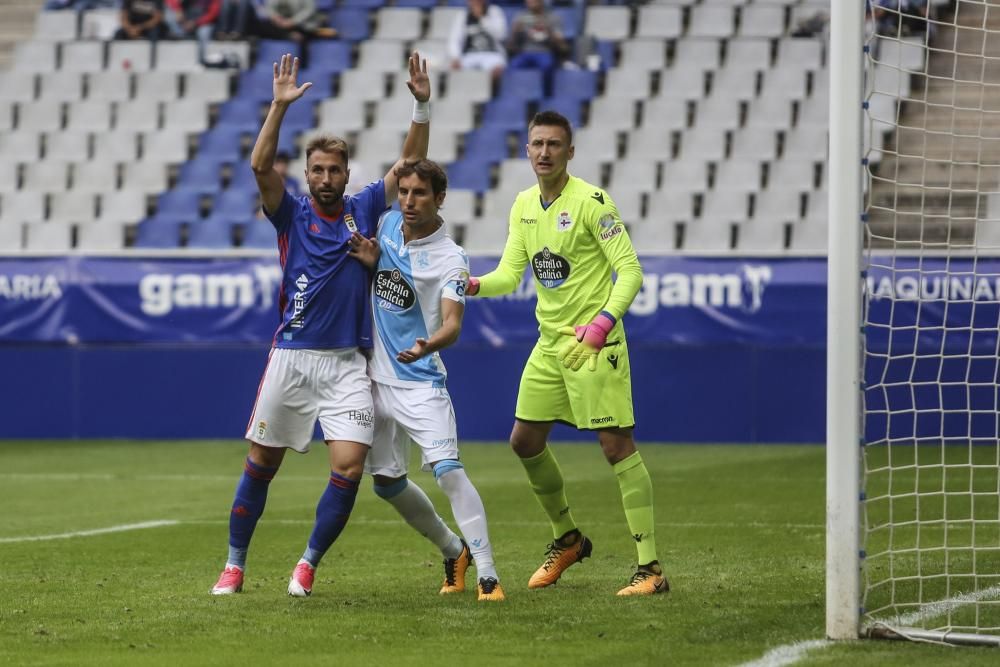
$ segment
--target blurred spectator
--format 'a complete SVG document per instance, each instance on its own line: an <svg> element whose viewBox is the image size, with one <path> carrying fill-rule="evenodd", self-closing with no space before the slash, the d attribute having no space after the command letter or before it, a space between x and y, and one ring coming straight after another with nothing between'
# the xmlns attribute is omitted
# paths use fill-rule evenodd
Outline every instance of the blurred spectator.
<svg viewBox="0 0 1000 667"><path fill-rule="evenodd" d="M216 38L222 40L237 40L256 33L259 21L258 16L259 1L255 0L222 0L218 19L216 23Z"/></svg>
<svg viewBox="0 0 1000 667"><path fill-rule="evenodd" d="M826 30L829 19L827 12L820 11L813 14L801 18L796 22L791 31L791 36L808 38L823 35Z"/></svg>
<svg viewBox="0 0 1000 667"><path fill-rule="evenodd" d="M291 157L286 151L280 151L275 155L274 165L274 169L284 181L286 190L292 195L297 197L302 194L301 184L298 178L289 175L289 170Z"/></svg>
<svg viewBox="0 0 1000 667"><path fill-rule="evenodd" d="M337 31L327 25L327 16L317 9L316 0L266 0L257 34L263 38L293 40L301 43L313 38L332 38L337 36Z"/></svg>
<svg viewBox="0 0 1000 667"><path fill-rule="evenodd" d="M544 0L525 0L526 11L517 15L512 23L508 45L508 50L511 55L509 62L511 68L531 68L549 71L569 54L569 46L562 33L561 20L559 16L546 10Z"/></svg>
<svg viewBox="0 0 1000 667"><path fill-rule="evenodd" d="M876 27L877 34L890 37L909 35L921 35L928 32L929 0L873 0L872 5L872 12Z"/></svg>
<svg viewBox="0 0 1000 667"><path fill-rule="evenodd" d="M171 37L176 39L197 38L199 59L204 62L207 43L211 39L214 29L214 24L220 10L221 0L166 0L165 20Z"/></svg>
<svg viewBox="0 0 1000 667"><path fill-rule="evenodd" d="M448 50L453 69L481 69L490 70L495 78L499 77L506 64L506 53L503 45L507 35L507 24L504 12L497 6L491 5L485 0L467 0L467 8L465 12L457 16L451 30L448 46Z"/></svg>
<svg viewBox="0 0 1000 667"><path fill-rule="evenodd" d="M114 35L115 40L149 39L154 41L165 36L165 29L163 11L163 0L122 0L120 17L121 27Z"/></svg>

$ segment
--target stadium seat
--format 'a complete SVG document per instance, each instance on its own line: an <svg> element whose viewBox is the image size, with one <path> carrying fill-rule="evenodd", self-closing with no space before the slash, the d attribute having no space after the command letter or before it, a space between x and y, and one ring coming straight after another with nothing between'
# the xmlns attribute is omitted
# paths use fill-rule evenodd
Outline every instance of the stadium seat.
<svg viewBox="0 0 1000 667"><path fill-rule="evenodd" d="M773 129L766 127L757 127L751 125L734 132L731 155L735 159L754 159L760 162L774 159L777 154L777 135Z"/></svg>
<svg viewBox="0 0 1000 667"><path fill-rule="evenodd" d="M462 15L464 10L462 7L446 6L436 6L431 9L430 14L429 26L426 34L426 38L447 40L449 38L451 29L456 17Z"/></svg>
<svg viewBox="0 0 1000 667"><path fill-rule="evenodd" d="M37 75L33 72L10 70L8 71L0 71L0 100L19 101L31 101L36 98L37 90Z"/></svg>
<svg viewBox="0 0 1000 667"><path fill-rule="evenodd" d="M404 130L388 131L377 127L362 131L358 136L357 144L352 158L383 174L397 159L400 154L405 132Z"/></svg>
<svg viewBox="0 0 1000 667"><path fill-rule="evenodd" d="M563 36L566 40L571 41L576 39L580 36L583 22L583 13L582 6L570 7L560 6L550 7L551 13L559 17L560 25Z"/></svg>
<svg viewBox="0 0 1000 667"><path fill-rule="evenodd" d="M63 42L61 49L61 71L96 73L104 69L105 55L105 43L97 41Z"/></svg>
<svg viewBox="0 0 1000 667"><path fill-rule="evenodd" d="M719 68L721 61L720 41L715 39L697 39L688 37L680 39L676 42L673 68L712 70Z"/></svg>
<svg viewBox="0 0 1000 667"><path fill-rule="evenodd" d="M791 239L790 248L797 252L826 252L828 247L828 229L825 221L805 221L791 225Z"/></svg>
<svg viewBox="0 0 1000 667"><path fill-rule="evenodd" d="M60 71L43 73L39 75L39 102L55 103L76 101L83 97L83 87L84 75L78 72L66 71Z"/></svg>
<svg viewBox="0 0 1000 667"><path fill-rule="evenodd" d="M475 219L476 193L469 190L454 188L449 185L445 201L440 213L448 225L466 225Z"/></svg>
<svg viewBox="0 0 1000 667"><path fill-rule="evenodd" d="M183 98L162 103L163 128L181 130L192 133L199 133L207 129L209 124L208 109L208 102L195 98ZM293 108L298 105L293 105L289 110Z"/></svg>
<svg viewBox="0 0 1000 667"><path fill-rule="evenodd" d="M146 195L141 192L129 190L121 190L119 191L112 191L101 194L99 201L99 217L101 221L109 220L134 222L140 220L147 214Z"/></svg>
<svg viewBox="0 0 1000 667"><path fill-rule="evenodd" d="M577 154L584 160L592 160L598 162L610 162L618 159L618 131L614 128L593 122L575 131L573 139ZM524 156L524 145L518 145L517 156ZM571 163L571 167L576 167L577 159Z"/></svg>
<svg viewBox="0 0 1000 667"><path fill-rule="evenodd" d="M300 47L298 43L290 40L282 40L264 39L259 41L257 51L254 69L263 70L269 72L273 72L273 63L279 63L282 56L286 54L291 54L296 57L301 55Z"/></svg>
<svg viewBox="0 0 1000 667"><path fill-rule="evenodd" d="M277 249L277 240L276 231L273 225L265 219L255 219L244 227L242 247L257 249Z"/></svg>
<svg viewBox="0 0 1000 667"><path fill-rule="evenodd" d="M202 192L183 188L175 188L160 195L157 201L156 216L161 217L174 217L190 223L200 218Z"/></svg>
<svg viewBox="0 0 1000 667"><path fill-rule="evenodd" d="M373 128L396 132L405 132L410 128L412 117L412 105L407 106L395 98L386 98L376 103L374 117Z"/></svg>
<svg viewBox="0 0 1000 667"><path fill-rule="evenodd" d="M776 184L798 191L805 191L815 189L815 166L812 162L789 159L783 159L771 163L768 178L769 188Z"/></svg>
<svg viewBox="0 0 1000 667"><path fill-rule="evenodd" d="M767 70L771 65L771 42L763 39L735 38L726 42L726 65L732 64L755 70Z"/></svg>
<svg viewBox="0 0 1000 667"><path fill-rule="evenodd" d="M228 220L244 220L255 215L260 206L260 198L255 185L252 190L231 186L219 193L213 204L212 217L222 217Z"/></svg>
<svg viewBox="0 0 1000 667"><path fill-rule="evenodd" d="M490 73L484 70L452 70L447 73L446 83L447 81L446 97L456 96L474 103L480 103L489 100L492 96Z"/></svg>
<svg viewBox="0 0 1000 667"><path fill-rule="evenodd" d="M58 192L50 193L48 221L88 222L96 219L96 196L91 192L73 190L66 192Z"/></svg>
<svg viewBox="0 0 1000 667"><path fill-rule="evenodd" d="M170 101L176 99L179 95L179 76L176 72L156 70L158 71L136 72L135 77L135 99L149 102L164 101Z"/></svg>
<svg viewBox="0 0 1000 667"><path fill-rule="evenodd" d="M548 110L555 111L567 118L573 127L580 127L582 124L582 105L580 101L573 99L561 97L550 97L538 101L537 105L538 111Z"/></svg>
<svg viewBox="0 0 1000 667"><path fill-rule="evenodd" d="M85 222L77 225L77 250L94 252L123 249L125 242L125 223L121 222L103 221L99 222Z"/></svg>
<svg viewBox="0 0 1000 667"><path fill-rule="evenodd" d="M736 248L745 252L752 252L756 251L769 252L780 251L785 249L786 228L787 224L780 219L762 218L741 223L736 226L737 234Z"/></svg>
<svg viewBox="0 0 1000 667"><path fill-rule="evenodd" d="M30 162L40 158L40 134L34 131L21 131L0 133L0 152L6 160L17 162Z"/></svg>
<svg viewBox="0 0 1000 667"><path fill-rule="evenodd" d="M734 191L749 194L757 192L761 187L761 164L758 160L750 159L738 159L732 158L719 164L715 177L713 186L716 191Z"/></svg>
<svg viewBox="0 0 1000 667"><path fill-rule="evenodd" d="M642 202L647 193L638 188L628 187L612 182L609 188L611 195L619 213L619 216L626 225L630 226L643 220L642 209Z"/></svg>
<svg viewBox="0 0 1000 667"><path fill-rule="evenodd" d="M650 71L665 69L667 65L667 56L666 41L658 39L638 39L626 40L620 43L620 56L617 67L628 69Z"/></svg>
<svg viewBox="0 0 1000 667"><path fill-rule="evenodd" d="M768 5L750 5L742 8L739 34L744 37L767 38L773 38L780 37L785 31L785 11L783 7Z"/></svg>
<svg viewBox="0 0 1000 667"><path fill-rule="evenodd" d="M67 121L66 130L71 131L96 132L104 132L111 129L111 104L102 100L88 99L89 100L70 103L67 107Z"/></svg>
<svg viewBox="0 0 1000 667"><path fill-rule="evenodd" d="M544 94L544 78L542 70L532 69L517 69L508 68L503 72L500 82L499 97L518 99L528 101L536 101L542 98Z"/></svg>
<svg viewBox="0 0 1000 667"><path fill-rule="evenodd" d="M511 131L521 130L526 124L528 120L527 116L528 108L524 100L512 98L498 97L485 104L482 113L482 126L490 126Z"/></svg>
<svg viewBox="0 0 1000 667"><path fill-rule="evenodd" d="M348 96L339 96L335 98L323 100L318 107L318 114L319 118L317 127L321 129L329 129L338 133L348 133L357 132L365 127L365 111L364 102Z"/></svg>
<svg viewBox="0 0 1000 667"><path fill-rule="evenodd" d="M105 8L82 11L80 23L80 39L110 41L120 26L120 9Z"/></svg>
<svg viewBox="0 0 1000 667"><path fill-rule="evenodd" d="M502 218L482 218L473 221L465 226L463 242L463 246L467 253L475 255L490 255L499 256L503 251L507 232L506 217Z"/></svg>
<svg viewBox="0 0 1000 667"><path fill-rule="evenodd" d="M250 69L240 73L237 86L237 97L233 101L240 100L248 102L253 101L259 104L267 103L273 98L273 72L265 69Z"/></svg>
<svg viewBox="0 0 1000 667"><path fill-rule="evenodd" d="M465 134L463 153L464 156L487 162L495 163L509 157L508 135L506 131L500 129L488 127L480 127Z"/></svg>
<svg viewBox="0 0 1000 667"><path fill-rule="evenodd" d="M685 222L693 218L693 208L694 198L692 192L670 189L665 184L664 188L647 194L647 219L654 222L659 221Z"/></svg>
<svg viewBox="0 0 1000 667"><path fill-rule="evenodd" d="M190 225L188 229L189 233L186 247L193 248L216 249L225 249L233 246L232 234L233 230L232 222L227 218L211 216Z"/></svg>
<svg viewBox="0 0 1000 667"><path fill-rule="evenodd" d="M230 98L230 86L231 76L229 72L220 70L189 71L184 74L182 80L185 99L197 99L211 103L221 102Z"/></svg>
<svg viewBox="0 0 1000 667"><path fill-rule="evenodd" d="M340 38L352 43L363 42L371 36L371 21L369 12L365 9L353 5L338 9L332 14L330 23L338 32Z"/></svg>
<svg viewBox="0 0 1000 667"><path fill-rule="evenodd" d="M801 218L802 202L802 196L800 192L784 187L780 184L775 184L777 186L761 192L755 197L754 219L769 219L793 222L797 221Z"/></svg>
<svg viewBox="0 0 1000 667"><path fill-rule="evenodd" d="M114 130L110 132L95 133L92 138L93 150L92 159L96 162L114 163L119 162L131 162L135 160L138 154L137 147L137 133L131 130Z"/></svg>
<svg viewBox="0 0 1000 667"><path fill-rule="evenodd" d="M69 162L81 162L87 160L90 156L90 133L81 131L58 131L46 133L45 138L45 156L47 160L59 160Z"/></svg>
<svg viewBox="0 0 1000 667"><path fill-rule="evenodd" d="M386 73L394 73L404 68L407 62L407 56L403 42L394 40L373 40L364 41L359 44L358 59L356 68L369 74L381 72Z"/></svg>
<svg viewBox="0 0 1000 667"><path fill-rule="evenodd" d="M636 36L642 38L673 39L680 37L683 31L683 19L681 7L666 6L659 4L649 4L638 8L636 31Z"/></svg>
<svg viewBox="0 0 1000 667"><path fill-rule="evenodd" d="M282 125L282 134L288 134L292 132L301 132L316 127L316 101L307 99L304 97L288 107Z"/></svg>
<svg viewBox="0 0 1000 667"><path fill-rule="evenodd" d="M676 223L670 220L665 219L658 214L651 212L650 217L642 221L636 221L628 224L629 232L633 245L644 253L664 253L673 251L677 248L676 235Z"/></svg>
<svg viewBox="0 0 1000 667"><path fill-rule="evenodd" d="M386 97L386 72L372 73L354 69L341 72L338 78L337 98L349 98L359 101L376 101Z"/></svg>
<svg viewBox="0 0 1000 667"><path fill-rule="evenodd" d="M159 102L154 99L149 99L137 96L134 100L117 103L115 118L115 129L136 132L154 131L161 127Z"/></svg>
<svg viewBox="0 0 1000 667"><path fill-rule="evenodd" d="M645 99L650 96L651 89L649 72L645 70L629 69L618 67L610 70L606 73L603 93L603 97L612 97L621 101Z"/></svg>
<svg viewBox="0 0 1000 667"><path fill-rule="evenodd" d="M761 99L776 98L787 100L802 100L806 95L807 78L804 71L797 68L777 67L765 74L761 92Z"/></svg>
<svg viewBox="0 0 1000 667"><path fill-rule="evenodd" d="M785 134L782 156L787 159L804 160L815 162L825 160L827 156L827 129L821 126L809 125L804 125L800 123L798 127L790 130Z"/></svg>
<svg viewBox="0 0 1000 667"><path fill-rule="evenodd" d="M418 8L392 7L382 7L375 11L375 29L371 38L406 41L412 41L421 37L423 12Z"/></svg>
<svg viewBox="0 0 1000 667"><path fill-rule="evenodd" d="M802 38L788 38L779 39L777 64L783 67L794 66L804 70L813 71L823 69L823 43L820 39Z"/></svg>
<svg viewBox="0 0 1000 667"><path fill-rule="evenodd" d="M18 131L45 132L60 130L63 123L63 104L59 102L36 101L32 102L18 102Z"/></svg>
<svg viewBox="0 0 1000 667"><path fill-rule="evenodd" d="M638 160L647 163L652 161L669 159L673 154L673 147L675 130L668 124L658 124L654 122L633 130L628 134L626 156L627 160ZM587 152L581 155L589 155Z"/></svg>
<svg viewBox="0 0 1000 667"><path fill-rule="evenodd" d="M467 100L456 97L440 100L432 107L432 133L435 127L444 128L456 133L464 133L474 128L474 106Z"/></svg>
<svg viewBox="0 0 1000 667"><path fill-rule="evenodd" d="M727 134L723 128L708 126L701 126L697 125L693 128L688 129L681 133L681 139L679 156L685 159L694 158L706 161L718 161L726 158L727 146Z"/></svg>
<svg viewBox="0 0 1000 667"><path fill-rule="evenodd" d="M122 167L122 190L140 192L146 194L157 194L167 189L168 185L168 170L166 164L155 162L133 162L126 164Z"/></svg>
<svg viewBox="0 0 1000 667"><path fill-rule="evenodd" d="M553 74L552 81L552 92L551 97L584 101L588 101L597 95L597 75L594 71L584 70L557 69Z"/></svg>
<svg viewBox="0 0 1000 667"><path fill-rule="evenodd" d="M668 98L674 100L699 100L705 97L706 91L706 79L704 71L697 69L679 68L675 67L661 72L660 83L660 94L655 97Z"/></svg>
<svg viewBox="0 0 1000 667"><path fill-rule="evenodd" d="M491 188L491 163L480 159L476 156L468 156L447 166L447 171L449 182L449 188L470 190L479 193L483 193Z"/></svg>
<svg viewBox="0 0 1000 667"><path fill-rule="evenodd" d="M19 221L4 219L4 216L0 212L0 251L13 251L23 249L23 229L24 225ZM0 197L0 204L2 204L2 197Z"/></svg>
<svg viewBox="0 0 1000 667"><path fill-rule="evenodd" d="M74 163L71 168L71 182L72 190L77 191L98 194L115 190L118 186L118 168L116 163L92 160L86 162Z"/></svg>
<svg viewBox="0 0 1000 667"><path fill-rule="evenodd" d="M394 7L402 7L423 9L428 10L434 8L437 4L437 0L394 0Z"/></svg>
<svg viewBox="0 0 1000 667"><path fill-rule="evenodd" d="M618 6L604 6L592 5L586 8L583 33L600 40L618 41L628 38L631 33L630 23L631 19L629 8Z"/></svg>
<svg viewBox="0 0 1000 667"><path fill-rule="evenodd" d="M28 162L21 166L21 188L25 190L32 190L43 191L52 193L65 191L68 187L69 181L69 166L68 161L54 158L41 161Z"/></svg>
<svg viewBox="0 0 1000 667"><path fill-rule="evenodd" d="M41 11L36 14L33 38L37 40L48 40L58 42L71 42L77 39L78 33L78 17L74 11Z"/></svg>
<svg viewBox="0 0 1000 667"><path fill-rule="evenodd" d="M591 100L588 126L599 126L620 131L629 130L636 126L636 120L637 98L620 99L616 97L604 95Z"/></svg>
<svg viewBox="0 0 1000 667"><path fill-rule="evenodd" d="M218 163L236 163L242 159L243 147L243 139L247 134L241 127L224 124L219 124L205 132L200 136L198 144L198 157L207 157Z"/></svg>
<svg viewBox="0 0 1000 667"><path fill-rule="evenodd" d="M152 42L138 40L136 41L113 41L109 43L108 49L107 68L111 70L122 70L140 73L149 71L152 67Z"/></svg>
<svg viewBox="0 0 1000 667"><path fill-rule="evenodd" d="M629 159L617 161L614 165L608 189L614 194L628 190L650 192L657 189L658 166L656 162L644 159Z"/></svg>
<svg viewBox="0 0 1000 667"><path fill-rule="evenodd" d="M184 222L176 218L154 216L146 219L139 223L134 247L141 248L176 248L180 246L181 229Z"/></svg>
<svg viewBox="0 0 1000 667"><path fill-rule="evenodd" d="M25 240L24 250L32 251L61 252L67 252L72 249L72 239L73 227L71 223L63 221L30 222L24 226Z"/></svg>
<svg viewBox="0 0 1000 667"><path fill-rule="evenodd" d="M87 99L108 102L118 102L125 101L131 98L132 84L132 76L130 72L120 71L106 71L102 72L94 72L87 75L87 88L88 92Z"/></svg>
<svg viewBox="0 0 1000 667"><path fill-rule="evenodd" d="M688 125L689 103L683 99L674 98L668 94L649 98L642 103L642 122L639 127L657 125L664 128L681 129Z"/></svg>
<svg viewBox="0 0 1000 667"><path fill-rule="evenodd" d="M57 44L53 42L25 40L14 45L13 69L25 72L52 72L58 70L57 51Z"/></svg>
<svg viewBox="0 0 1000 667"><path fill-rule="evenodd" d="M757 95L760 75L758 71L739 67L728 66L715 71L712 76L712 88L711 97L716 99L723 98L731 100L747 100L754 99Z"/></svg>
<svg viewBox="0 0 1000 667"><path fill-rule="evenodd" d="M185 72L199 71L203 67L199 58L197 42L193 40L173 41L159 40L155 47L155 68L160 71Z"/></svg>
<svg viewBox="0 0 1000 667"><path fill-rule="evenodd" d="M2 204L3 219L0 224L5 224L9 221L14 220L21 222L32 222L45 220L46 197L43 191L22 189L18 191L4 194Z"/></svg>
<svg viewBox="0 0 1000 667"><path fill-rule="evenodd" d="M350 69L352 65L352 50L350 42L336 40L313 40L309 45L309 71L332 73L338 73ZM300 77L300 81L310 80Z"/></svg>
<svg viewBox="0 0 1000 667"><path fill-rule="evenodd" d="M0 193L7 192L12 192L18 190L20 186L19 182L21 169L19 165L15 162L9 161L0 161Z"/></svg>
<svg viewBox="0 0 1000 667"><path fill-rule="evenodd" d="M534 179L533 172L529 161L525 158L508 158L500 162L498 168L498 187L505 190L517 192L530 186Z"/></svg>
<svg viewBox="0 0 1000 667"><path fill-rule="evenodd" d="M256 192L258 187L254 173L248 161L243 161L232 166L230 174L229 190L240 190L246 192Z"/></svg>
<svg viewBox="0 0 1000 667"><path fill-rule="evenodd" d="M212 194L221 189L221 182L222 176L220 163L214 159L207 157L203 158L199 157L185 162L179 169L177 182L175 188L198 192L204 194Z"/></svg>
<svg viewBox="0 0 1000 667"><path fill-rule="evenodd" d="M702 219L687 222L683 227L684 231L682 248L687 251L693 251L710 254L728 254L732 248L732 239L734 224L724 220Z"/></svg>
<svg viewBox="0 0 1000 667"><path fill-rule="evenodd" d="M749 104L746 122L746 127L765 128L775 130L785 130L792 126L793 108L791 101L781 96L761 96Z"/></svg>
<svg viewBox="0 0 1000 667"><path fill-rule="evenodd" d="M682 192L689 194L704 192L708 186L708 176L706 163L702 161L690 160L664 161L661 176L661 191Z"/></svg>
<svg viewBox="0 0 1000 667"><path fill-rule="evenodd" d="M242 132L254 134L258 133L263 122L262 105L257 99L248 99L241 96L230 100L222 104L218 111L217 126L225 126L229 128L235 128Z"/></svg>
<svg viewBox="0 0 1000 667"><path fill-rule="evenodd" d="M704 4L691 8L690 23L688 30L688 35L693 37L728 38L733 34L734 13L732 7L716 6L712 4Z"/></svg>
<svg viewBox="0 0 1000 667"><path fill-rule="evenodd" d="M925 59L929 58L929 49L925 47L922 38L911 38L893 39L879 38L875 56L876 62L892 67L913 72L923 72L926 67Z"/></svg>

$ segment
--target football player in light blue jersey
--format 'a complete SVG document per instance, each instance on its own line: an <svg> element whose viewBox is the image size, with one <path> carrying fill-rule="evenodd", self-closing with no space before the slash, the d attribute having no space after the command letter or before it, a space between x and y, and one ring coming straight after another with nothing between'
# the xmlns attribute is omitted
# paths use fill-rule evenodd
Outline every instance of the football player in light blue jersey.
<svg viewBox="0 0 1000 667"><path fill-rule="evenodd" d="M397 166L399 212L390 211L381 216L375 240L354 234L352 254L373 269L374 349L368 366L375 408L375 426L372 447L364 468L374 477L376 494L394 506L406 522L440 548L444 557L445 578L440 594L465 591L465 572L472 561L476 563L479 601L499 601L505 599L494 562L483 503L459 459L456 419L446 386L446 370L438 352L458 340L462 325L465 287L468 277L468 260L463 250L447 236L438 211L445 199L448 178L439 165L426 159ZM433 470L436 481L448 497L464 541L448 528L423 490L407 480L410 441L420 446L424 470Z"/></svg>

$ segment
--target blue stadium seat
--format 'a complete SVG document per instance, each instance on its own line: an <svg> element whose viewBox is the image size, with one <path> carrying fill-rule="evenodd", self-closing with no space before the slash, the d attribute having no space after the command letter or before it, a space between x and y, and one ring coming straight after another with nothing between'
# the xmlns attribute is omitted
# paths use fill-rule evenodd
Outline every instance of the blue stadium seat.
<svg viewBox="0 0 1000 667"><path fill-rule="evenodd" d="M345 8L371 10L378 9L389 4L388 0L341 0L341 6Z"/></svg>
<svg viewBox="0 0 1000 667"><path fill-rule="evenodd" d="M541 100L538 105L538 111L551 110L555 111L566 117L574 128L579 128L582 124L582 118L581 103L575 99L558 97L553 97Z"/></svg>
<svg viewBox="0 0 1000 667"><path fill-rule="evenodd" d="M273 71L264 69L252 69L240 72L238 83L236 97L246 99L252 99L261 103L268 102L273 98Z"/></svg>
<svg viewBox="0 0 1000 667"><path fill-rule="evenodd" d="M210 216L210 217L190 225L187 247L192 248L202 248L217 249L229 248L233 246L232 233L232 223L230 219L218 216Z"/></svg>
<svg viewBox="0 0 1000 667"><path fill-rule="evenodd" d="M247 133L239 126L224 125L220 124L202 134L199 139L198 148L198 158L205 157L214 160L219 163L233 163L241 161L243 136Z"/></svg>
<svg viewBox="0 0 1000 667"><path fill-rule="evenodd" d="M167 191L159 196L156 211L157 217L171 217L188 222L200 219L200 205L202 193L198 191L180 188Z"/></svg>
<svg viewBox="0 0 1000 667"><path fill-rule="evenodd" d="M394 7L404 7L417 8L429 10L438 5L437 0L395 0Z"/></svg>
<svg viewBox="0 0 1000 667"><path fill-rule="evenodd" d="M137 229L137 235L135 241L135 247L146 248L176 248L180 246L180 234L184 221L170 217L153 216L140 222Z"/></svg>
<svg viewBox="0 0 1000 667"><path fill-rule="evenodd" d="M301 55L299 43L289 40L270 40L266 39L260 41L258 45L256 60L254 69L263 70L273 73L273 63L280 62L280 58L287 53L297 56Z"/></svg>
<svg viewBox="0 0 1000 667"><path fill-rule="evenodd" d="M488 161L471 158L467 158L449 164L447 170L449 188L471 190L481 193L491 189L491 165Z"/></svg>
<svg viewBox="0 0 1000 667"><path fill-rule="evenodd" d="M258 192L255 185L252 189L231 186L220 193L215 200L213 208L212 217L220 216L229 219L244 219L254 216L260 205Z"/></svg>
<svg viewBox="0 0 1000 667"><path fill-rule="evenodd" d="M583 14L581 9L577 7L555 7L550 10L561 18L563 36L568 40L575 40L581 33L581 29L583 22Z"/></svg>
<svg viewBox="0 0 1000 667"><path fill-rule="evenodd" d="M468 132L465 136L464 157L493 163L498 162L509 157L508 138L508 132L501 128L487 126Z"/></svg>
<svg viewBox="0 0 1000 667"><path fill-rule="evenodd" d="M597 52L600 56L600 70L605 71L617 65L616 50L616 45L614 41L596 40L596 48Z"/></svg>
<svg viewBox="0 0 1000 667"><path fill-rule="evenodd" d="M349 42L358 42L369 38L371 34L371 29L369 12L365 9L360 9L352 7L344 7L335 12L331 18L331 26L337 29L340 38Z"/></svg>
<svg viewBox="0 0 1000 667"><path fill-rule="evenodd" d="M540 99L544 96L544 74L541 70L531 69L506 69L501 78L499 96L507 98L514 98L522 100L533 101Z"/></svg>
<svg viewBox="0 0 1000 667"><path fill-rule="evenodd" d="M275 249L277 246L276 235L276 231L273 225L265 219L257 219L248 223L244 228L243 240L242 247L262 249Z"/></svg>
<svg viewBox="0 0 1000 667"><path fill-rule="evenodd" d="M287 108L281 128L281 135L286 135L296 132L300 132L315 127L316 121L316 115L315 111L316 103L316 99L310 100L303 97L291 105ZM311 89L307 94L311 94Z"/></svg>
<svg viewBox="0 0 1000 667"><path fill-rule="evenodd" d="M176 188L206 194L213 194L221 188L222 167L220 162L210 157L199 156L182 164L179 171Z"/></svg>
<svg viewBox="0 0 1000 667"><path fill-rule="evenodd" d="M257 192L257 185L255 177L248 161L244 161L233 165L228 189L234 189L246 191Z"/></svg>
<svg viewBox="0 0 1000 667"><path fill-rule="evenodd" d="M337 0L316 0L316 9L319 11L324 12L328 14L333 11L337 3Z"/></svg>
<svg viewBox="0 0 1000 667"><path fill-rule="evenodd" d="M352 58L352 46L350 42L338 40L313 40L309 46L309 59L310 71L333 72L340 72L351 68L353 63ZM300 81L311 80L303 77L300 72Z"/></svg>
<svg viewBox="0 0 1000 667"><path fill-rule="evenodd" d="M263 120L262 111L262 106L259 100L237 97L222 104L219 109L217 126L225 126L237 128L241 131L255 134L259 132Z"/></svg>
<svg viewBox="0 0 1000 667"><path fill-rule="evenodd" d="M487 103L483 108L482 125L514 131L523 129L527 122L527 102L521 99L498 97Z"/></svg>
<svg viewBox="0 0 1000 667"><path fill-rule="evenodd" d="M553 75L552 98L559 98L588 101L597 95L597 85L598 75L594 72L587 70L576 70L560 69L555 71Z"/></svg>

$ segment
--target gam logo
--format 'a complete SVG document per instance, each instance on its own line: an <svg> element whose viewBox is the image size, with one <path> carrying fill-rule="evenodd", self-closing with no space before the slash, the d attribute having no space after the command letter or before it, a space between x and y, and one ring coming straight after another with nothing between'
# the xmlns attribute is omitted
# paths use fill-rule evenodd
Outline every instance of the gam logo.
<svg viewBox="0 0 1000 667"><path fill-rule="evenodd" d="M262 307L270 307L281 278L280 266L253 266L253 273L216 273L212 274L192 273L169 274L163 273L151 273L142 277L139 282L140 307L143 313L157 317L165 316L175 309L228 308L249 308L255 306L259 294Z"/></svg>
<svg viewBox="0 0 1000 667"><path fill-rule="evenodd" d="M659 306L672 307L704 306L738 308L750 313L758 312L762 308L765 289L772 278L772 268L767 265L747 265L742 266L742 273L687 273L645 274L642 287L629 311L637 315L651 315Z"/></svg>

